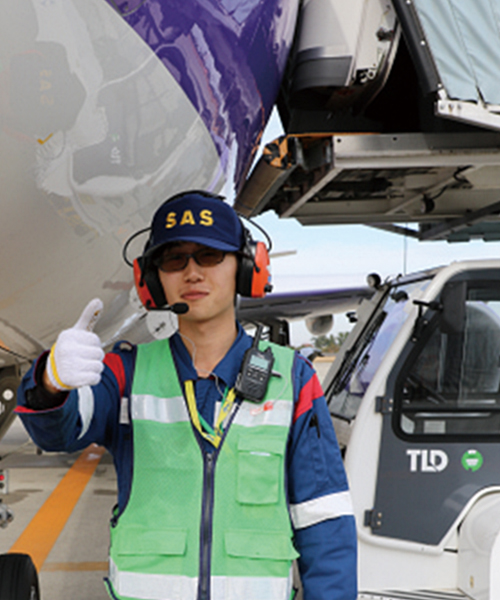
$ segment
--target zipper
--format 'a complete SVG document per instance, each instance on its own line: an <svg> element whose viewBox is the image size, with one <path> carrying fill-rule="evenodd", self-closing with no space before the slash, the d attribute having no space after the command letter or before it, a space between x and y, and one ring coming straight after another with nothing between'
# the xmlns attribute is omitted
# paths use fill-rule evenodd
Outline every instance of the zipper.
<svg viewBox="0 0 500 600"><path fill-rule="evenodd" d="M209 600L210 596L211 547L212 545L212 537L214 493L214 478L215 452L204 452L204 471L203 498L200 541L200 560L199 591L198 596L199 600Z"/></svg>
<svg viewBox="0 0 500 600"><path fill-rule="evenodd" d="M230 426L243 400L237 399L234 404L231 411L218 448L209 453L203 447L203 439L196 430L192 423L190 423L203 455L204 469L202 511L200 529L200 560L198 594L198 600L210 600L211 560L213 525L214 492L215 482L214 475L216 459L227 434Z"/></svg>

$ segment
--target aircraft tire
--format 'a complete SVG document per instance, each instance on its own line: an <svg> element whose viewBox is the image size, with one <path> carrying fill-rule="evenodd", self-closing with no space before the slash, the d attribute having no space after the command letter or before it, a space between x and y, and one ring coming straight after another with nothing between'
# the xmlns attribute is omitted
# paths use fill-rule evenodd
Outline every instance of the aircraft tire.
<svg viewBox="0 0 500 600"><path fill-rule="evenodd" d="M30 556L26 554L15 553L0 555L0 600L40 600L38 574Z"/></svg>

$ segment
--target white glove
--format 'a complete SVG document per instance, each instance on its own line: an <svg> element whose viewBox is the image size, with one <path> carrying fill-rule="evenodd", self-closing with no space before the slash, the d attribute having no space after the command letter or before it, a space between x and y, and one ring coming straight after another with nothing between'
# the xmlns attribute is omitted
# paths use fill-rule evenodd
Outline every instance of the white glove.
<svg viewBox="0 0 500 600"><path fill-rule="evenodd" d="M46 373L50 382L56 389L63 391L88 385L95 385L99 383L104 366L103 364L104 354L99 337L92 330L103 308L103 303L99 298L95 298L86 306L76 324L71 328L61 332L52 348L47 361Z"/></svg>

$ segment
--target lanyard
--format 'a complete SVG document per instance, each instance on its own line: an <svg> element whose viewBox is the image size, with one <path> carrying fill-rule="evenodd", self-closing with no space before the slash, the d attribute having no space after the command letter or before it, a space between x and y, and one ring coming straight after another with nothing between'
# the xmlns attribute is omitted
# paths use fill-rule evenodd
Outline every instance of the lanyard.
<svg viewBox="0 0 500 600"><path fill-rule="evenodd" d="M202 437L208 440L217 448L220 444L224 432L222 425L224 421L230 412L236 398L236 393L233 387L228 392L227 387L223 398L215 427L213 428L207 423L199 413L197 409L194 388L194 384L192 380L186 380L184 386L190 417L193 424Z"/></svg>

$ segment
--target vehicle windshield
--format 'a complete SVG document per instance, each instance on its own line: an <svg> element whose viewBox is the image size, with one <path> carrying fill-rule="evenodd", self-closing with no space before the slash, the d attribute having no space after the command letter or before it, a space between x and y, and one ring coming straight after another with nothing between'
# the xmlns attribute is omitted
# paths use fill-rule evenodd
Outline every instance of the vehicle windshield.
<svg viewBox="0 0 500 600"><path fill-rule="evenodd" d="M355 418L363 397L377 370L397 334L407 319L413 306L412 298L426 288L429 283L430 279L425 279L393 287L390 292L382 309L376 314L352 347L346 354L342 367L326 392L327 401L332 415L348 421Z"/></svg>

